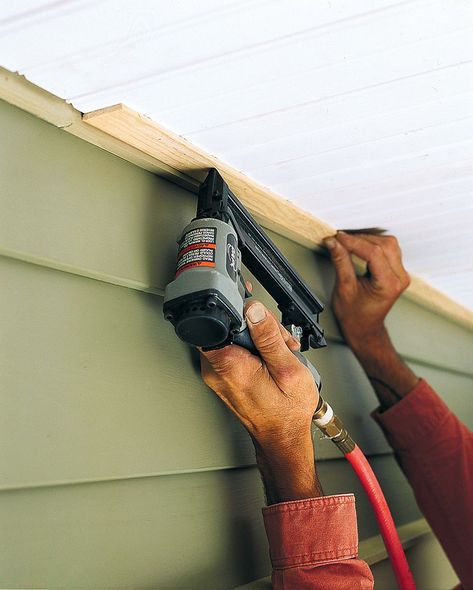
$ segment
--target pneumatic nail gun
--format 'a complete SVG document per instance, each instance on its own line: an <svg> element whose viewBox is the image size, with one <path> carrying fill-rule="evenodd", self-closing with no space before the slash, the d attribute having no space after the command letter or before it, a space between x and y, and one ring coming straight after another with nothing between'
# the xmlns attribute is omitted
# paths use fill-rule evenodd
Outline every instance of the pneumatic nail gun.
<svg viewBox="0 0 473 590"><path fill-rule="evenodd" d="M240 345L257 354L244 319L244 304L250 294L246 288L241 268L243 263L275 300L282 315L281 322L301 343L301 351L326 346L323 329L319 325L319 315L323 310L323 304L311 291L304 281L232 192L216 169L211 169L199 190L196 217L184 229L178 241L178 250L175 279L167 285L164 300L164 317L174 325L176 333L181 339L189 344L207 349L220 348L230 344ZM321 384L320 375L301 353L296 353L300 360L310 368L320 390Z"/></svg>

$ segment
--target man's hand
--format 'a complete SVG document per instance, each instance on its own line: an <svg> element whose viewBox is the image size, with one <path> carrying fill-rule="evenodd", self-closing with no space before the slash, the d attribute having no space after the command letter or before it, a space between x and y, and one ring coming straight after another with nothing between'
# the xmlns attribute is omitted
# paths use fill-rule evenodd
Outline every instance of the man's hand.
<svg viewBox="0 0 473 590"><path fill-rule="evenodd" d="M291 350L298 350L298 342L281 326L270 312L260 303L255 301L246 306L245 314L251 336L261 358L238 346L233 345L217 350L201 352L202 374L205 383L211 387L243 424L250 434L255 444L258 464L262 473L269 503L312 497L322 494L315 475L314 458L311 431L311 421L318 402L319 394L310 371L296 357Z"/></svg>
<svg viewBox="0 0 473 590"><path fill-rule="evenodd" d="M332 299L333 310L346 341L357 357L371 381L383 407L388 408L414 388L418 381L417 377L398 356L391 342L384 324L385 317L401 294L409 286L410 278L402 263L401 251L397 241L393 236L351 235L339 231L336 237L327 239L325 243L330 252L336 273L336 281ZM367 262L367 274L361 277L357 277L351 258L352 253Z"/></svg>
<svg viewBox="0 0 473 590"><path fill-rule="evenodd" d="M409 286L410 278L402 263L401 251L395 236L350 235L339 231L336 237L326 240L336 272L336 283L332 298L333 309L347 343L354 349L365 347L380 336L384 329L384 319L400 295ZM367 275L357 278L350 254L355 254L367 263Z"/></svg>
<svg viewBox="0 0 473 590"><path fill-rule="evenodd" d="M318 392L313 378L310 372L291 351L298 349L298 344L261 303L255 301L248 305L245 312L249 330L253 341L260 354L261 358L238 346L230 346L220 349L202 353L202 375L206 384L211 387L237 417L256 440L263 442L276 438L281 441L290 441L302 434L306 434L318 402Z"/></svg>

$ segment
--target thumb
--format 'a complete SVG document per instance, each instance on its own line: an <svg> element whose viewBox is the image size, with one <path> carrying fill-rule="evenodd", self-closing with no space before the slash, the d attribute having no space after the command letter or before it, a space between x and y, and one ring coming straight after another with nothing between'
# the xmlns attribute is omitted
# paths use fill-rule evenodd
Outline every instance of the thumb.
<svg viewBox="0 0 473 590"><path fill-rule="evenodd" d="M290 369L297 366L298 360L295 356L289 349L281 333L279 324L272 314L259 302L255 301L250 304L246 309L245 315L250 333L253 341L268 369L271 375L275 378Z"/></svg>
<svg viewBox="0 0 473 590"><path fill-rule="evenodd" d="M356 283L357 279L355 271L349 251L334 237L330 237L325 240L325 244L330 253L332 262L335 268L336 276L336 286L338 287L345 288Z"/></svg>

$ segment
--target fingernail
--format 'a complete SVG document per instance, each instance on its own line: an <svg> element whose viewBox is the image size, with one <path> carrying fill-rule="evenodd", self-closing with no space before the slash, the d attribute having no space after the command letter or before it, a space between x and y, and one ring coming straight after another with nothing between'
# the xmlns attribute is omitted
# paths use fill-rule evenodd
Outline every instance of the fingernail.
<svg viewBox="0 0 473 590"><path fill-rule="evenodd" d="M255 324L265 319L266 317L266 311L264 307L261 303L256 303L248 307L246 314L247 319L253 324Z"/></svg>
<svg viewBox="0 0 473 590"><path fill-rule="evenodd" d="M328 249L332 249L336 247L337 243L336 239L332 237L325 239L324 243Z"/></svg>

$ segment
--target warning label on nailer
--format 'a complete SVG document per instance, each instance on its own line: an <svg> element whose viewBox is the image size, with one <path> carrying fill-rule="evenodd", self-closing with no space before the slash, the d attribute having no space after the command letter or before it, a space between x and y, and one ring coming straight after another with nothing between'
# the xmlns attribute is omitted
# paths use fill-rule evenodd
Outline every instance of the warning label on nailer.
<svg viewBox="0 0 473 590"><path fill-rule="evenodd" d="M185 270L195 267L215 267L216 233L216 228L208 227L203 227L191 230L182 236L179 244L180 248L179 250L176 268L176 276Z"/></svg>

